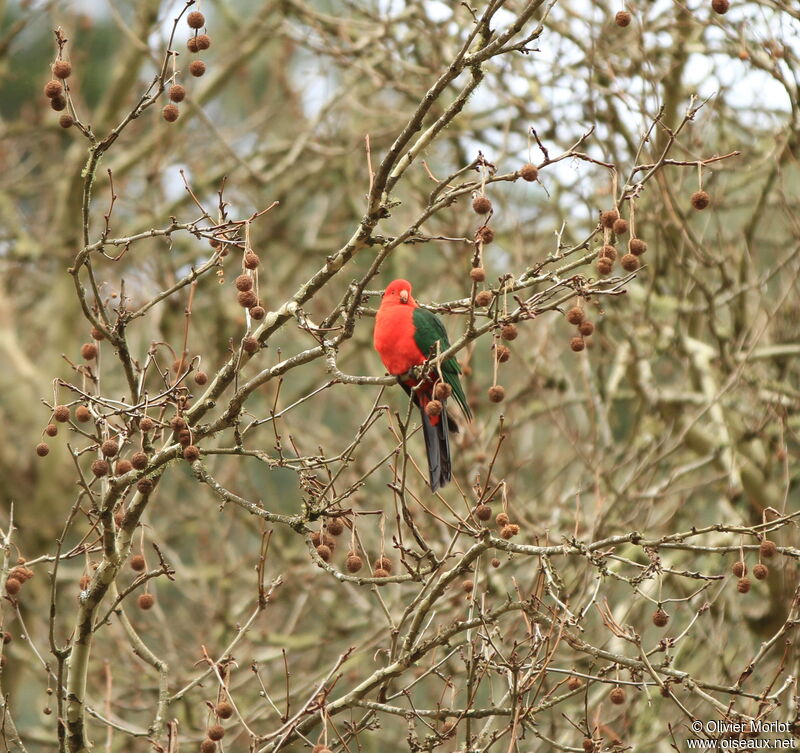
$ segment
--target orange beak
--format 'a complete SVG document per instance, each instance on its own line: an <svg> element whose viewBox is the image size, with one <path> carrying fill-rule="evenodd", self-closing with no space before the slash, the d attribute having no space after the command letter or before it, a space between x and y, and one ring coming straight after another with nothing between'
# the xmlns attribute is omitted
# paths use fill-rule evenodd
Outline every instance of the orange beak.
<svg viewBox="0 0 800 753"><path fill-rule="evenodd" d="M409 291L405 289L404 289L399 292L399 296L401 303L407 303L409 298Z"/></svg>

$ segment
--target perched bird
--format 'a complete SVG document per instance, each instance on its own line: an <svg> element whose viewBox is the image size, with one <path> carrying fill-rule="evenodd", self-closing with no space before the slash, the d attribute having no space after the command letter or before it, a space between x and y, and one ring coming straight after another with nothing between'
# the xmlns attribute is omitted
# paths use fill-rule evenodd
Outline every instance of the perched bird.
<svg viewBox="0 0 800 753"><path fill-rule="evenodd" d="M440 382L438 369L433 368L427 375L416 377L410 372L413 367L423 364L438 352L443 352L450 346L445 328L439 317L418 305L411 294L411 284L402 278L390 283L386 289L376 318L373 342L388 372L397 377L399 382L420 408L428 461L431 488L433 492L451 480L451 464L448 431L458 432L458 427L452 416L448 414L443 400L441 413L425 409L434 398L434 391ZM442 381L450 387L438 388L438 394L451 392L468 419L471 415L459 378L461 370L455 358L450 357L440 365ZM421 380L423 384L415 391L411 391Z"/></svg>

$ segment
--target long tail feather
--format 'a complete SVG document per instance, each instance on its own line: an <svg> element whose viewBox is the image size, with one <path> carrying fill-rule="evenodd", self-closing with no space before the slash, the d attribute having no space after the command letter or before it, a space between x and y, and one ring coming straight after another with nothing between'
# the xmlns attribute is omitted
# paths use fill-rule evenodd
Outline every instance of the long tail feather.
<svg viewBox="0 0 800 753"><path fill-rule="evenodd" d="M437 424L433 425L424 410L420 409L421 415L429 469L429 475L431 490L435 491L444 486L451 480L451 462L448 432L448 419L446 411L443 411Z"/></svg>

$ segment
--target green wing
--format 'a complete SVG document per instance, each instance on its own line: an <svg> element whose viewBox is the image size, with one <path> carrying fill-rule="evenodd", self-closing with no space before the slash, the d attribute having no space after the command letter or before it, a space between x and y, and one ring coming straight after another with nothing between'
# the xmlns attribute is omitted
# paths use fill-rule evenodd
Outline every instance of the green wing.
<svg viewBox="0 0 800 753"><path fill-rule="evenodd" d="M425 309L418 307L413 311L413 323L415 328L414 339L417 346L426 358L436 353L436 342L439 341L440 353L447 349L450 345L447 333L442 320L435 314ZM455 358L451 357L444 362L441 367L442 375L445 381L452 389L453 394L464 413L470 419L471 415L459 377L461 370Z"/></svg>

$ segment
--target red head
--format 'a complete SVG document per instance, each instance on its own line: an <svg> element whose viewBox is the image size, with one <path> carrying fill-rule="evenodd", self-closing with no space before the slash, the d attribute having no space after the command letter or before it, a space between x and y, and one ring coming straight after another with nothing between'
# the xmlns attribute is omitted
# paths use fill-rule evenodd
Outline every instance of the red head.
<svg viewBox="0 0 800 753"><path fill-rule="evenodd" d="M407 280L401 279L396 279L388 285L384 293L382 305L405 304L410 304L416 307L416 303L411 294L412 285Z"/></svg>

